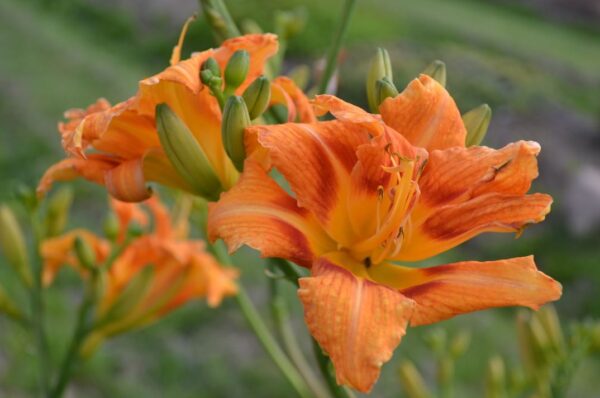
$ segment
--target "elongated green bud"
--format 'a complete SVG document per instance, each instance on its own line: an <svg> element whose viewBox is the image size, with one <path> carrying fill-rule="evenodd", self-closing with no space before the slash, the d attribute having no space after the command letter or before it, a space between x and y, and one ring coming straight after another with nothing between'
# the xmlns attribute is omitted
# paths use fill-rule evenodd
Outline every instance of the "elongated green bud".
<svg viewBox="0 0 600 398"><path fill-rule="evenodd" d="M536 314L537 317L545 330L550 342L552 348L559 353L563 352L565 348L565 342L559 318L554 306L550 305L545 305Z"/></svg>
<svg viewBox="0 0 600 398"><path fill-rule="evenodd" d="M242 171L245 158L244 135L244 129L249 126L251 123L247 108L243 98L239 96L230 96L226 102L223 114L222 129L222 138L225 149L228 155L237 169Z"/></svg>
<svg viewBox="0 0 600 398"><path fill-rule="evenodd" d="M0 313L3 313L12 318L18 320L22 319L23 315L22 313L14 302L9 296L7 292L4 289L0 284Z"/></svg>
<svg viewBox="0 0 600 398"><path fill-rule="evenodd" d="M96 256L94 251L90 244L83 238L79 236L76 236L74 244L74 249L80 264L84 267L89 270L95 270L96 266Z"/></svg>
<svg viewBox="0 0 600 398"><path fill-rule="evenodd" d="M400 379L408 397L411 398L429 398L433 396L427 388L423 378L419 372L411 361L406 360L401 363L399 370Z"/></svg>
<svg viewBox="0 0 600 398"><path fill-rule="evenodd" d="M0 208L0 245L8 262L14 269L21 279L27 286L31 286L33 280L30 270L24 236L20 226L14 214L8 206L2 205Z"/></svg>
<svg viewBox="0 0 600 398"><path fill-rule="evenodd" d="M73 199L73 191L71 187L65 186L57 191L49 200L45 222L46 236L51 237L56 236L63 232L68 219L68 215Z"/></svg>
<svg viewBox="0 0 600 398"><path fill-rule="evenodd" d="M220 66L217 62L213 57L210 57L202 64L201 68L201 72L203 72L207 70L211 72L212 76L219 77L221 76Z"/></svg>
<svg viewBox="0 0 600 398"><path fill-rule="evenodd" d="M378 101L377 88L377 81L386 78L391 82L393 81L393 77L391 64L388 52L382 48L378 48L377 52L371 61L367 78L366 85L367 96L369 107L372 113L378 113L380 101Z"/></svg>
<svg viewBox="0 0 600 398"><path fill-rule="evenodd" d="M247 88L243 94L243 98L248 110L250 119L253 120L260 116L266 109L269 103L271 95L271 87L270 82L265 76L260 76Z"/></svg>
<svg viewBox="0 0 600 398"><path fill-rule="evenodd" d="M467 147L479 145L485 137L492 117L492 110L487 104L483 104L463 114L462 118L467 132L466 145Z"/></svg>
<svg viewBox="0 0 600 398"><path fill-rule="evenodd" d="M300 33L305 27L307 19L307 14L305 9L301 7L291 11L276 10L274 18L275 28L275 32L281 40L288 41L292 38Z"/></svg>
<svg viewBox="0 0 600 398"><path fill-rule="evenodd" d="M470 343L471 337L470 333L466 330L461 330L456 334L450 342L449 351L453 358L457 358L463 355L466 351Z"/></svg>
<svg viewBox="0 0 600 398"><path fill-rule="evenodd" d="M539 318L535 316L532 316L529 322L529 326L536 359L538 363L548 363L551 347L551 343L550 338L547 332Z"/></svg>
<svg viewBox="0 0 600 398"><path fill-rule="evenodd" d="M144 298L148 292L155 275L153 266L145 266L136 274L124 289L114 303L106 313L100 320L101 323L109 323L123 318L130 314Z"/></svg>
<svg viewBox="0 0 600 398"><path fill-rule="evenodd" d="M507 398L506 387L505 365L503 359L498 356L494 356L489 360L486 381L486 391L485 398Z"/></svg>
<svg viewBox="0 0 600 398"><path fill-rule="evenodd" d="M244 19L241 23L241 29L244 34L259 34L264 32L260 25L254 20L252 19Z"/></svg>
<svg viewBox="0 0 600 398"><path fill-rule="evenodd" d="M118 218L114 212L110 212L104 220L103 225L103 230L106 238L112 241L116 240L118 236L120 227Z"/></svg>
<svg viewBox="0 0 600 398"><path fill-rule="evenodd" d="M446 68L445 63L439 60L435 60L421 73L428 75L434 79L443 86L446 87Z"/></svg>
<svg viewBox="0 0 600 398"><path fill-rule="evenodd" d="M384 78L376 81L376 92L377 106L379 106L386 98L390 97L394 97L398 95L398 91L393 83L388 78Z"/></svg>
<svg viewBox="0 0 600 398"><path fill-rule="evenodd" d="M181 119L170 109L168 105L163 103L156 106L156 121L159 138L162 146L173 167L190 186L194 194L202 196L210 200L216 200L222 190L221 183L205 153L189 129Z"/></svg>
<svg viewBox="0 0 600 398"><path fill-rule="evenodd" d="M243 50L237 50L231 57L225 68L224 77L227 90L233 91L243 83L246 78L249 68L249 55L247 51Z"/></svg>

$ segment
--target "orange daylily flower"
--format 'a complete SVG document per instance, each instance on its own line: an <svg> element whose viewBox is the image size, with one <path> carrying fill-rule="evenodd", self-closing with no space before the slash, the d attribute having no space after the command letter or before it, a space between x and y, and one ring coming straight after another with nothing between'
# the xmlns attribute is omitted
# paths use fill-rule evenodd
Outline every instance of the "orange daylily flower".
<svg viewBox="0 0 600 398"><path fill-rule="evenodd" d="M107 337L134 327L140 327L158 319L165 314L195 298L206 298L210 307L218 306L224 297L235 294L237 290L236 284L237 270L223 268L205 249L204 242L187 239L187 221L185 215L174 220L156 196L144 202L152 213L154 227L152 232L133 239L107 269L101 269L105 276L105 288L99 300L96 322L98 326L91 341L95 344ZM76 236L83 239L94 249L97 267L105 266L110 250L110 243L88 231L74 230L62 236L46 240L42 244L41 251L44 262L44 282L50 284L59 268L66 264L75 268L86 278L89 272L79 262L73 251ZM120 222L120 236L124 236L131 222L147 225L148 215L140 205L122 202L112 199L111 204ZM148 268L152 268L151 275L133 302L124 303L126 290L130 289L135 280ZM118 240L117 244L125 243L123 239Z"/></svg>
<svg viewBox="0 0 600 398"><path fill-rule="evenodd" d="M217 101L199 78L200 67L209 57L213 57L223 69L234 52L238 50L247 50L250 56L250 67L245 81L235 92L240 95L252 81L262 74L268 58L275 54L278 46L276 36L269 34L256 34L231 39L224 42L221 47L193 54L189 59L180 61L176 50L170 67L156 75L141 81L136 95L112 107L103 99L85 109L68 110L64 115L69 121L59 124L63 146L70 156L49 168L39 183L38 190L40 194L49 190L53 182L73 179L79 177L104 185L112 196L123 201L141 201L151 196L146 182L151 181L192 192L192 188L175 170L161 147L155 124L155 108L157 104L166 103L190 129L206 156L221 184L222 190L227 190L237 181L239 174L226 154L221 137L221 111ZM273 103L282 103L290 108L289 115L294 117L298 113L302 120L311 120L315 118L304 95L288 78L278 78L273 85Z"/></svg>
<svg viewBox="0 0 600 398"><path fill-rule="evenodd" d="M260 251L263 256L285 258L311 269L311 276L300 279L299 296L304 306L305 319L311 333L335 364L337 382L367 393L377 380L382 364L389 360L408 326L424 325L485 308L518 305L534 308L561 297L561 285L537 270L532 256L487 262L467 261L427 268L415 268L406 263L428 258L450 249L483 232L520 232L525 226L542 221L550 209L552 198L545 194L527 194L532 180L537 176L536 156L541 148L537 143L521 141L497 150L486 147L465 147L465 129L454 101L442 86L427 76L422 76L410 83L404 92L383 102L380 115L372 115L333 96L318 96L313 103L318 114L329 112L338 120L302 124L298 123L251 127L246 130L247 146L260 146L269 153L270 163L248 158L240 181L216 203L209 205L209 234L211 239L223 238L232 251L245 244ZM288 182L293 194L288 193L268 175L270 166L276 168Z"/></svg>

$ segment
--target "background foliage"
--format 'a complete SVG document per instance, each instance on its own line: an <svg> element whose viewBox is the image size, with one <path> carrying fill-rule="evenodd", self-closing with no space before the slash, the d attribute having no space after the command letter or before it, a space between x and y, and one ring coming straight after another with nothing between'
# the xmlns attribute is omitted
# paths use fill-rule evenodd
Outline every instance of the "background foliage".
<svg viewBox="0 0 600 398"><path fill-rule="evenodd" d="M600 205L600 17L592 2L436 0L407 1L375 0L359 2L345 49L340 73L339 96L365 106L364 80L368 61L376 46L387 47L393 59L396 85L400 88L436 58L447 62L449 88L463 112L485 101L491 105L495 114L485 144L496 147L521 138L539 141L543 149L540 159L541 176L533 190L552 193L556 202L547 221L526 231L519 241L510 236L484 236L439 260L504 258L534 253L540 268L564 284L564 296L557 306L563 321L600 317ZM2 0L0 8L0 201L8 200L18 180L34 184L46 167L62 156L55 125L66 108L86 106L101 95L115 103L133 94L138 80L165 68L183 20L198 9L194 0L179 1L176 8L168 0ZM74 396L216 397L223 396L285 396L287 386L244 325L244 321L230 302L217 312L197 303L178 311L159 324L111 342L74 376ZM313 65L326 50L341 1L250 0L228 3L238 23L250 17L267 30L272 29L275 11L302 7L308 18L306 28L290 42L287 69L300 64ZM485 363L494 352L515 359L517 351L513 309L467 315L442 324L448 330L470 329L473 337L469 350L457 364L460 396L481 396ZM36 383L31 350L25 333L0 319L0 396L30 396ZM390 365L386 366L373 396L402 397L397 371L400 358L412 358L429 381L434 380L433 359L421 337L428 332L425 327L411 330ZM50 334L61 350L73 315L69 307L77 292L76 277L65 271L60 284L50 290ZM107 208L101 188L78 182L75 213L69 224L99 229L95 223ZM254 253L247 250L238 254L245 282L267 313L266 285ZM599 359L590 359L577 372L570 397L592 397L600 390ZM213 46L207 26L201 18L192 25L184 53ZM0 279L9 277L5 265L0 263ZM297 305L297 329L304 330ZM295 305L295 294L291 288L287 292ZM65 302L62 288L72 292Z"/></svg>

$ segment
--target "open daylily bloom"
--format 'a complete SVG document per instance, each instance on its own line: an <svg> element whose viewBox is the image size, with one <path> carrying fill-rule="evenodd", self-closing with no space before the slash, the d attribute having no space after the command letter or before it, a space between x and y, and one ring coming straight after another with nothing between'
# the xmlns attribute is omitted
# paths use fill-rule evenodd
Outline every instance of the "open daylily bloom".
<svg viewBox="0 0 600 398"><path fill-rule="evenodd" d="M63 146L70 156L49 168L39 183L38 192L43 193L50 189L53 182L73 179L79 177L104 185L112 196L123 201L134 202L143 200L151 196L146 182L151 181L195 193L194 188L180 176L170 162L162 148L156 128L155 111L157 104L166 103L190 130L204 153L220 185L220 190L227 190L237 181L239 174L226 154L221 137L221 123L222 115L217 101L200 79L200 68L208 58L213 57L223 70L232 54L239 50L246 50L250 57L249 71L245 80L236 90L236 94L241 94L249 84L263 72L267 59L277 52L277 38L271 34L256 34L231 39L224 42L221 47L193 54L189 59L179 61L178 52L174 52L171 66L159 74L141 81L136 95L114 106L102 99L86 109L69 110L64 114L68 121L59 125ZM281 103L289 107L289 115L295 117L297 113L304 121L314 119L307 100L290 79L280 78L273 83L273 103Z"/></svg>
<svg viewBox="0 0 600 398"><path fill-rule="evenodd" d="M75 238L80 237L94 250L96 267L101 267L103 287L98 303L96 328L90 339L90 345L95 346L105 338L121 332L153 322L165 314L195 298L205 298L211 307L218 306L223 298L236 293L237 270L224 268L209 254L205 251L204 242L187 239L187 221L184 215L174 220L156 196L143 203L151 210L154 226L152 232L133 239L129 243L123 238L131 222L135 221L142 225L148 225L148 215L140 205L112 200L112 205L120 222L120 234L116 244L125 244L125 248L111 264L106 264L110 251L110 243L88 231L76 230L55 238L49 239L42 243L41 251L44 262L44 283L50 284L61 265L71 265L85 277L90 273L79 261L74 252Z"/></svg>
<svg viewBox="0 0 600 398"><path fill-rule="evenodd" d="M465 129L456 105L445 89L432 79L424 75L416 79L398 96L384 101L380 109L382 115L372 115L333 96L319 96L313 103L318 114L329 112L338 120L251 127L246 130L246 145L267 150L270 162L248 158L239 183L209 207L209 234L211 239L223 238L232 252L244 244L260 251L263 256L288 259L311 269L311 277L301 278L299 292L309 330L334 363L338 382L367 393L377 380L382 364L389 360L408 326L429 324L461 314L492 307L520 305L534 308L561 297L561 285L537 270L532 256L487 262L467 261L427 268L415 268L406 263L428 258L450 249L483 232L521 232L525 226L542 221L549 211L552 199L546 194L527 194L532 180L537 176L536 156L541 148L537 143L521 141L497 150L486 147L465 147ZM288 193L268 175L272 166L286 179L293 193Z"/></svg>

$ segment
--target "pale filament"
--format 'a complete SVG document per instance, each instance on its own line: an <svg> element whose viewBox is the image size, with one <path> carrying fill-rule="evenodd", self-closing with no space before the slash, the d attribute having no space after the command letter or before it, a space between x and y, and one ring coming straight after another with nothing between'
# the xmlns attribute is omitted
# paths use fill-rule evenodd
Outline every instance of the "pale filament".
<svg viewBox="0 0 600 398"><path fill-rule="evenodd" d="M394 175L395 180L392 186L394 191L392 204L384 219L382 221L378 212L377 217L377 226L375 234L353 246L352 251L360 255L373 252L379 246L385 242L381 252L376 253L376 260L395 250L395 246L390 238L390 234L397 234L402 225L407 219L407 211L411 205L413 195L418 187L412 180L415 164L414 160L404 159L394 154L390 154L392 165L391 167L384 167L384 169ZM383 199L383 195L378 195L379 198Z"/></svg>

